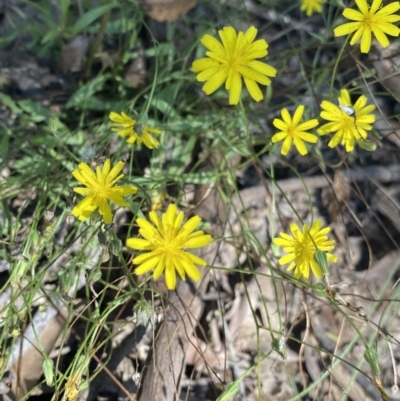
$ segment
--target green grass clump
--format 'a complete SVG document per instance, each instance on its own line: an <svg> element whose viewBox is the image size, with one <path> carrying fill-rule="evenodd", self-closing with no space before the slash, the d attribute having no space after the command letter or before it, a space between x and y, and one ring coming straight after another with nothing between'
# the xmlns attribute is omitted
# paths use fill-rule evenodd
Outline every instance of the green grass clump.
<svg viewBox="0 0 400 401"><path fill-rule="evenodd" d="M1 128L0 143L0 257L1 276L0 307L0 373L13 372L12 392L15 399L26 399L42 388L54 399L76 399L103 371L112 360L119 332L143 326L152 327L150 346L154 351L161 314L168 321L168 306L175 307L173 294L184 278L204 302L204 316L186 327L187 341L204 350L198 356L208 370L193 370L190 385L203 373L214 396L219 401L248 396L262 400L270 396L265 375L277 364L284 364L280 399L346 399L364 382L373 385L364 394L385 398L397 381L390 364L400 357L393 316L398 315L396 277L398 257L390 260L377 289L358 270L367 270L372 261L383 258L398 250L398 234L382 210L372 208L377 186L397 205L387 179L379 177L370 182L351 173L372 166L390 169L397 161L397 148L385 138L399 120L382 73L382 61L392 57L382 35L368 48L368 34L362 31L360 50L350 37L342 40L345 25L357 12L357 6L336 1L203 1L176 21L159 23L149 19L138 1L19 2L6 9L1 47L5 55L17 44L36 61L26 71L48 65L47 73L63 82L57 90L43 84L35 95L8 80L7 71L21 71L12 64L0 73ZM391 23L390 38L399 34L396 5L390 5L391 17L376 17L374 24ZM65 46L78 38L84 46L71 52L79 67L70 68ZM234 334L250 326L252 335L243 348ZM130 358L140 374L146 362L138 352ZM37 373L33 384L27 384L27 357ZM207 352L216 353L225 363L213 363ZM194 249L206 247L210 252L195 256ZM180 393L183 400L191 392L188 384ZM348 292L341 280L357 284ZM349 379L341 382L338 371L342 368ZM217 332L224 351L214 345ZM381 234L375 236L365 228L369 225ZM45 331L54 324L56 336ZM231 315L236 303L243 308Z"/></svg>

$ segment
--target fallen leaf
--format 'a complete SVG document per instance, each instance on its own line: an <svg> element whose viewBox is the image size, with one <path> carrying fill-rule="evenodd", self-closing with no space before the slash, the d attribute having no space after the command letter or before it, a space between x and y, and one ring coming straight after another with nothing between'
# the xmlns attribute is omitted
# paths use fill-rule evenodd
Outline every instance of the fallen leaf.
<svg viewBox="0 0 400 401"><path fill-rule="evenodd" d="M141 87L145 84L146 72L146 65L144 51L143 47L139 47L138 56L134 59L132 61L124 75L125 78L129 83L132 88L137 88Z"/></svg>
<svg viewBox="0 0 400 401"><path fill-rule="evenodd" d="M155 20L159 22L170 21L168 22L174 21L186 13L197 4L198 0L143 0L141 4L148 16Z"/></svg>
<svg viewBox="0 0 400 401"><path fill-rule="evenodd" d="M65 72L79 72L82 68L83 60L87 53L89 48L90 41L88 37L84 35L78 35L71 41L67 44L63 46L60 61L60 68Z"/></svg>

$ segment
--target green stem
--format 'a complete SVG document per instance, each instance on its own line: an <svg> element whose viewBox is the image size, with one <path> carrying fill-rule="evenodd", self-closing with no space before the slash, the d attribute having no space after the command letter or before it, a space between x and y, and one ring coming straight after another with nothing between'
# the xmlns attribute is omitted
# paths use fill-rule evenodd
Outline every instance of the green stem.
<svg viewBox="0 0 400 401"><path fill-rule="evenodd" d="M90 49L85 66L85 67L83 76L86 81L88 79L90 74L93 61L97 51L101 43L104 33L106 27L111 14L111 10L110 10L103 14L101 21L99 30ZM113 1L111 0L107 0L107 3L109 4Z"/></svg>
<svg viewBox="0 0 400 401"><path fill-rule="evenodd" d="M341 49L335 63L331 80L330 89L330 96L331 98L332 89L334 84L334 80L336 75L337 68L342 56L344 49L346 46L349 39L349 36L348 36Z"/></svg>

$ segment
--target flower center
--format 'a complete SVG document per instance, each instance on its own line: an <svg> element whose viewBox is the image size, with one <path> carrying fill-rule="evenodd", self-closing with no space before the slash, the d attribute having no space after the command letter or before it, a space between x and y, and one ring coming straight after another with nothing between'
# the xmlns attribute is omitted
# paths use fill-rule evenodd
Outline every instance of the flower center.
<svg viewBox="0 0 400 401"><path fill-rule="evenodd" d="M366 17L364 21L364 25L365 25L369 27L371 27L374 23L374 22L371 17Z"/></svg>
<svg viewBox="0 0 400 401"><path fill-rule="evenodd" d="M246 40L240 47L240 48L237 47L237 43L235 44L235 48L229 58L229 65L231 69L237 70L237 67L242 63L243 59L243 55L244 55L246 50L250 44Z"/></svg>
<svg viewBox="0 0 400 401"><path fill-rule="evenodd" d="M312 258L315 251L315 247L308 233L303 239L302 243L298 243L298 248L296 251L296 256L299 261L305 261L310 262Z"/></svg>
<svg viewBox="0 0 400 401"><path fill-rule="evenodd" d="M173 226L164 226L162 231L158 233L157 237L153 241L158 244L159 250L163 253L167 253L171 256L178 250L185 248L185 243L186 237L178 234L177 230Z"/></svg>
<svg viewBox="0 0 400 401"><path fill-rule="evenodd" d="M288 130L288 135L292 137L295 137L297 134L297 127L295 126L289 126L287 132Z"/></svg>
<svg viewBox="0 0 400 401"><path fill-rule="evenodd" d="M341 128L344 132L343 139L348 139L355 138L359 137L358 131L356 123L356 117L354 116L350 116L342 110L342 123Z"/></svg>
<svg viewBox="0 0 400 401"><path fill-rule="evenodd" d="M109 188L102 184L98 182L96 182L96 185L91 185L90 189L91 191L90 195L88 196L103 198L108 198L108 190Z"/></svg>
<svg viewBox="0 0 400 401"><path fill-rule="evenodd" d="M234 69L236 71L238 66L240 65L241 59L241 55L239 54L237 55L232 57L230 61L230 68Z"/></svg>
<svg viewBox="0 0 400 401"><path fill-rule="evenodd" d="M364 25L367 25L369 27L374 27L372 26L376 25L377 21L376 15L372 14L372 15L369 14L370 10L368 10L368 14L365 16L364 21Z"/></svg>

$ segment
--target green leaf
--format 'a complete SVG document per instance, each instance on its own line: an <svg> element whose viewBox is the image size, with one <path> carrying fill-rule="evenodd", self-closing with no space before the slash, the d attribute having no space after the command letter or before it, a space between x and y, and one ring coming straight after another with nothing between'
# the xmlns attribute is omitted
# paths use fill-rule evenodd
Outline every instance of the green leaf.
<svg viewBox="0 0 400 401"><path fill-rule="evenodd" d="M8 128L4 130L2 135L0 135L0 157L2 161L6 164L10 157L9 146L9 139L11 135L10 131ZM4 127L1 128L4 129Z"/></svg>
<svg viewBox="0 0 400 401"><path fill-rule="evenodd" d="M105 4L107 5L100 6L89 11L80 17L76 22L73 28L70 35L75 36L90 25L96 20L104 14L110 10L118 6L118 3Z"/></svg>
<svg viewBox="0 0 400 401"><path fill-rule="evenodd" d="M70 0L60 0L61 9L62 21L62 25L64 28L67 24L69 12L70 4Z"/></svg>
<svg viewBox="0 0 400 401"><path fill-rule="evenodd" d="M326 252L319 250L317 250L314 255L314 259L321 269L323 278L324 277L329 276L328 262L327 259Z"/></svg>
<svg viewBox="0 0 400 401"><path fill-rule="evenodd" d="M157 109L164 114L169 116L171 118L178 117L178 113L176 111L172 106L171 102L161 99L158 97L154 97L151 102L151 106Z"/></svg>
<svg viewBox="0 0 400 401"><path fill-rule="evenodd" d="M223 392L217 399L217 401L227 401L237 394L237 393L239 390L239 388L240 380L229 383L227 386L226 386Z"/></svg>
<svg viewBox="0 0 400 401"><path fill-rule="evenodd" d="M91 80L71 96L66 105L67 108L69 108L80 105L83 105L88 102L93 96L97 92L101 90L104 84L109 77L109 74L104 74L96 77Z"/></svg>
<svg viewBox="0 0 400 401"><path fill-rule="evenodd" d="M378 359L378 355L375 349L369 348L367 348L364 354L364 357L370 366L374 377L379 377L380 373L380 369Z"/></svg>
<svg viewBox="0 0 400 401"><path fill-rule="evenodd" d="M49 109L33 101L25 99L18 102L19 107L25 112L31 115L31 119L35 122L40 122L50 118L54 115Z"/></svg>
<svg viewBox="0 0 400 401"><path fill-rule="evenodd" d="M358 142L359 146L363 149L369 151L375 151L377 146L376 145L376 144L370 141L362 139L361 138Z"/></svg>
<svg viewBox="0 0 400 401"><path fill-rule="evenodd" d="M312 287L312 290L314 294L320 297L325 297L326 299L327 295L325 285L322 283L318 283Z"/></svg>
<svg viewBox="0 0 400 401"><path fill-rule="evenodd" d="M278 353L284 361L287 357L287 351L285 345L284 337L282 336L281 336L278 338L273 339L272 344L272 349Z"/></svg>
<svg viewBox="0 0 400 401"><path fill-rule="evenodd" d="M51 359L46 355L44 355L44 359L42 364L42 368L47 386L51 386L50 387L54 385L54 363L52 359Z"/></svg>
<svg viewBox="0 0 400 401"><path fill-rule="evenodd" d="M1 92L0 93L0 103L4 105L10 109L14 114L21 114L22 112L23 111L19 108L11 97Z"/></svg>
<svg viewBox="0 0 400 401"><path fill-rule="evenodd" d="M59 35L59 32L56 30L49 30L42 39L40 43L43 45L44 44L55 41Z"/></svg>
<svg viewBox="0 0 400 401"><path fill-rule="evenodd" d="M190 184L200 184L202 185L215 183L220 176L220 172L216 171L210 171L206 172L203 172L183 174L177 176L173 176L169 174L166 175L167 178L172 180L177 183L186 184L192 183Z"/></svg>
<svg viewBox="0 0 400 401"><path fill-rule="evenodd" d="M149 48L144 51L144 57L155 57L166 56L170 52L172 44L170 43L166 43L164 44L160 44L154 47ZM131 52L126 52L123 57L123 62L124 64L131 60L138 58L140 54L138 50L135 50ZM120 29L114 33L120 34L125 33L126 27ZM137 22L132 20L132 27L130 30L137 27ZM111 23L109 23L107 27L107 33L110 34L108 30Z"/></svg>
<svg viewBox="0 0 400 401"><path fill-rule="evenodd" d="M188 140L184 142L181 137L176 136L174 139L174 145L172 149L171 162L168 167L168 174L173 175L178 175L183 173L185 168L190 162L192 157L192 153L197 140L197 136L191 135Z"/></svg>
<svg viewBox="0 0 400 401"><path fill-rule="evenodd" d="M84 106L85 110L104 111L108 112L111 111L119 110L123 110L126 105L126 101L122 101L111 99L106 99L98 97L90 97L85 101Z"/></svg>

